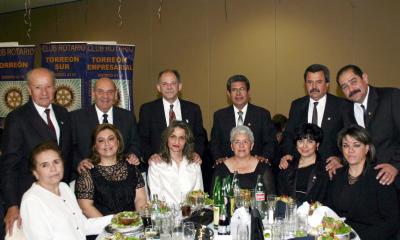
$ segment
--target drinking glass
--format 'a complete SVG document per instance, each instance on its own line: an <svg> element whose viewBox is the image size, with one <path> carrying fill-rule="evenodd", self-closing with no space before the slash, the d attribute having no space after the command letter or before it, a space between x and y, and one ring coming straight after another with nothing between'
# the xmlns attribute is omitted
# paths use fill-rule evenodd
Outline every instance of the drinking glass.
<svg viewBox="0 0 400 240"><path fill-rule="evenodd" d="M284 219L277 217L272 226L272 239L275 240L280 240L284 238Z"/></svg>
<svg viewBox="0 0 400 240"><path fill-rule="evenodd" d="M240 240L249 240L249 230L247 225L245 224L239 224L237 227L237 239Z"/></svg>
<svg viewBox="0 0 400 240"><path fill-rule="evenodd" d="M143 224L144 228L149 227L151 227L153 225L151 217L151 211L149 209L145 209L141 211L140 210L140 214Z"/></svg>
<svg viewBox="0 0 400 240"><path fill-rule="evenodd" d="M195 231L195 226L193 222L186 222L183 224L183 228L184 238L186 240L193 240L195 239L196 229Z"/></svg>
<svg viewBox="0 0 400 240"><path fill-rule="evenodd" d="M159 228L155 226L151 226L153 227L149 227L145 228L145 233L144 231L145 239L148 240L159 239L160 234L159 232Z"/></svg>
<svg viewBox="0 0 400 240"><path fill-rule="evenodd" d="M175 240L184 240L183 227L182 223L180 222L178 225L177 223L173 229L172 234L172 239Z"/></svg>
<svg viewBox="0 0 400 240"><path fill-rule="evenodd" d="M297 215L296 212L297 209L295 201L291 202L288 202L286 205L285 218L285 236L288 238L294 237L296 230Z"/></svg>
<svg viewBox="0 0 400 240"><path fill-rule="evenodd" d="M273 208L271 209L275 210L276 202L276 200L277 196L273 194L269 194L268 196L267 194L267 198L268 208Z"/></svg>

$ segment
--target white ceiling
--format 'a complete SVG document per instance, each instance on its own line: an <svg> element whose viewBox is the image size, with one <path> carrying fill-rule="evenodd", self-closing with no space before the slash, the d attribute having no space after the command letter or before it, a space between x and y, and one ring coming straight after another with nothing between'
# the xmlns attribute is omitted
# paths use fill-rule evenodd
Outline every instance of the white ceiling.
<svg viewBox="0 0 400 240"><path fill-rule="evenodd" d="M30 2L30 4L31 8L35 8L40 7L53 5L70 2L76 1L78 0L0 0L0 14L3 13L16 11L21 10L25 10L25 2L31 1Z"/></svg>

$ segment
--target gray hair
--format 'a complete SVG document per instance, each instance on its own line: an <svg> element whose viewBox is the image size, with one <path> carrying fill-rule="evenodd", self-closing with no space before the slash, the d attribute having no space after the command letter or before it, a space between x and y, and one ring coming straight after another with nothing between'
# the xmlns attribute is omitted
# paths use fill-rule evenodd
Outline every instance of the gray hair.
<svg viewBox="0 0 400 240"><path fill-rule="evenodd" d="M54 86L56 82L55 73L51 70L47 68L40 67L38 68L34 68L28 71L25 75L25 80L28 84L30 83L32 74L36 71L47 71L50 75L53 81Z"/></svg>
<svg viewBox="0 0 400 240"><path fill-rule="evenodd" d="M238 126L234 128L233 128L230 133L230 142L233 143L234 139L237 134L246 134L249 139L251 143L254 143L254 137L253 133L249 127L245 126Z"/></svg>

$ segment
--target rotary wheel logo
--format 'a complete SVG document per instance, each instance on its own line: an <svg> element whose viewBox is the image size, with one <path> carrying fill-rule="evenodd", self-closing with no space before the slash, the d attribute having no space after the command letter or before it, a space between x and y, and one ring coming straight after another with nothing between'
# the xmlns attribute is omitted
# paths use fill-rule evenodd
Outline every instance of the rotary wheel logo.
<svg viewBox="0 0 400 240"><path fill-rule="evenodd" d="M55 96L55 102L60 105L66 108L67 108L73 104L74 99L74 95L73 91L70 87L66 86L62 85L64 86L60 86L56 89Z"/></svg>
<svg viewBox="0 0 400 240"><path fill-rule="evenodd" d="M12 110L18 107L22 104L23 98L22 92L20 89L16 88L10 88L6 93L4 97L5 103L8 108Z"/></svg>

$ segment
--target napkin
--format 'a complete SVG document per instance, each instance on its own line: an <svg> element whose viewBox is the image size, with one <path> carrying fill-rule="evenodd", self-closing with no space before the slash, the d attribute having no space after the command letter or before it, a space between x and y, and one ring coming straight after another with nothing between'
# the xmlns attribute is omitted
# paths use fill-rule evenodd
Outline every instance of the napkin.
<svg viewBox="0 0 400 240"><path fill-rule="evenodd" d="M231 223L230 225L231 231L231 235L232 235L234 240L237 238L237 227L240 225L247 225L247 228L249 232L249 238L250 240L251 222L251 216L248 211L245 207L241 207L237 209L236 209L231 219Z"/></svg>
<svg viewBox="0 0 400 240"><path fill-rule="evenodd" d="M261 216L258 210L254 208L250 210L251 218L251 240L262 240L264 239L263 234L263 225Z"/></svg>
<svg viewBox="0 0 400 240"><path fill-rule="evenodd" d="M297 211L297 215L299 215L301 217L307 217L309 212L310 206L310 204L306 201L304 202L303 203L303 204L298 207Z"/></svg>

